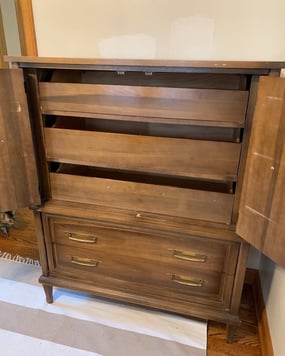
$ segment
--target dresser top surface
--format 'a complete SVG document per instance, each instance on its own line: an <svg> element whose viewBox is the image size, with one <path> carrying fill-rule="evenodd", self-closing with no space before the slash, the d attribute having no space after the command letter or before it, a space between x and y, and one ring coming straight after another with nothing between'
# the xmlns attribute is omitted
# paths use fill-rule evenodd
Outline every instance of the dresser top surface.
<svg viewBox="0 0 285 356"><path fill-rule="evenodd" d="M6 56L5 60L11 63L12 65L24 68L48 68L77 69L96 70L100 69L105 70L117 70L121 69L133 71L138 70L161 71L194 72L225 72L229 71L244 72L262 74L266 74L271 70L279 70L285 67L285 62L275 61L233 61L211 60L184 60L132 59L114 59L92 58L69 58L47 57L37 57L21 56L17 57L11 56Z"/></svg>

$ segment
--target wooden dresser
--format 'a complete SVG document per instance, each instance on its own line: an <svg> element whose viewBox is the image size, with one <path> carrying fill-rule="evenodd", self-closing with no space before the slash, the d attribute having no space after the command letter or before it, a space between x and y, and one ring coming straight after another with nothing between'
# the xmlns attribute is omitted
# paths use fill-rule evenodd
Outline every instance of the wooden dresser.
<svg viewBox="0 0 285 356"><path fill-rule="evenodd" d="M265 76L263 90L270 86L269 96L274 97L273 90L278 86L280 95L284 97L285 84L278 76L283 63L245 62L207 62L56 59L20 57L9 58L13 68L1 72L1 95L6 97L1 105L0 129L3 152L0 163L5 172L0 181L1 196L0 211L15 210L21 206L29 206L34 209L42 268L41 280L49 303L53 301L52 286L85 291L101 296L199 318L220 321L228 325L228 341L240 321L238 313L246 266L249 243L243 240L261 226L248 227L254 216L263 214L246 200L261 196L253 188L262 174L262 168L254 178L251 165L245 169L252 127L260 76ZM271 163L268 174L276 174L280 168ZM264 125L268 125L268 119L274 120L272 111L264 118ZM268 195L278 182L275 177ZM244 215L239 209L250 206ZM270 101L274 107L280 99ZM237 221L241 233L236 230Z"/></svg>

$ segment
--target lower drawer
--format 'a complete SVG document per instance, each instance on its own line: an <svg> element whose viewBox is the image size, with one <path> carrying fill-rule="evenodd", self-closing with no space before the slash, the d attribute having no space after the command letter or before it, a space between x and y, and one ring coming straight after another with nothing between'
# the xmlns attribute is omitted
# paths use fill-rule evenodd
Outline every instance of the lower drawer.
<svg viewBox="0 0 285 356"><path fill-rule="evenodd" d="M103 284L109 284L113 289L116 284L120 288L133 288L144 293L147 291L158 295L165 296L171 295L183 300L191 298L194 296L199 299L201 303L207 303L211 300L228 306L229 300L228 291L232 290L234 277L223 273L213 272L207 272L196 269L184 268L137 257L133 258L116 255L110 253L108 256L96 253L83 249L76 249L69 247L58 245L54 245L54 264L51 270L51 274L63 276L98 285Z"/></svg>
<svg viewBox="0 0 285 356"><path fill-rule="evenodd" d="M191 235L172 235L149 233L138 231L130 231L121 227L101 226L91 222L73 219L53 217L49 219L49 235L51 239L50 243L56 244L57 250L61 244L69 248L73 248L75 252L79 249L89 251L94 258L104 259L110 256L116 256L122 260L130 260L134 261L141 259L171 266L174 268L189 268L207 272L223 272L229 274L234 274L239 251L239 243L210 238Z"/></svg>

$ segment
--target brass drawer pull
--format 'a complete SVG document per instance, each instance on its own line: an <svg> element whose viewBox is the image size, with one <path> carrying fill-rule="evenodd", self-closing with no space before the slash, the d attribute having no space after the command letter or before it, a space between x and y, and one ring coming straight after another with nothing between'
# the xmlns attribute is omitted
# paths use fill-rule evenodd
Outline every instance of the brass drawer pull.
<svg viewBox="0 0 285 356"><path fill-rule="evenodd" d="M71 259L71 263L78 265L80 265L90 267L97 267L99 263L99 261L94 259L79 257L75 256L71 256L70 261Z"/></svg>
<svg viewBox="0 0 285 356"><path fill-rule="evenodd" d="M193 287L203 287L205 281L200 279L190 279L186 277L182 276L176 275L173 274L171 277L172 281L176 283Z"/></svg>
<svg viewBox="0 0 285 356"><path fill-rule="evenodd" d="M180 259L195 262L200 262L205 263L207 260L207 255L199 254L189 251L175 250L175 248L172 252L174 257Z"/></svg>
<svg viewBox="0 0 285 356"><path fill-rule="evenodd" d="M68 232L64 232L64 233L68 238L70 240L78 242L87 243L96 243L98 239L96 236L92 235L78 233Z"/></svg>

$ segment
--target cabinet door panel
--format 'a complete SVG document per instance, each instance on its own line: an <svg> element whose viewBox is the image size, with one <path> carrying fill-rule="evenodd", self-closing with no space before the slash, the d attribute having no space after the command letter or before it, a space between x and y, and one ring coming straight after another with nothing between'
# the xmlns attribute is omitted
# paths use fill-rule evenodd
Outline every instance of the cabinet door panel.
<svg viewBox="0 0 285 356"><path fill-rule="evenodd" d="M273 260L285 267L285 261L283 257L285 252L285 241L284 237L285 225L284 217L285 209L284 197L285 193L285 147L284 143L285 135L285 79L270 77L263 77L260 81L256 108L254 118L251 137L248 154L238 222L237 227L237 233Z"/></svg>
<svg viewBox="0 0 285 356"><path fill-rule="evenodd" d="M275 262L285 267L285 225L284 221L285 217L285 196L284 192L285 182L285 141L283 135L283 143L282 154L281 159L279 165L279 170L278 175L276 179L276 183L272 201L272 205L271 209L270 218L268 225L266 237L264 244L264 248L263 252L269 256L273 256ZM282 120L285 121L285 115ZM283 125L285 124L283 121Z"/></svg>
<svg viewBox="0 0 285 356"><path fill-rule="evenodd" d="M29 115L24 87L23 73L21 69L2 69L0 72L0 148L1 152L0 157L0 193L1 197L0 202L0 211L15 210L20 207L36 205L40 204L40 199L38 187L38 182L34 151L32 139Z"/></svg>

